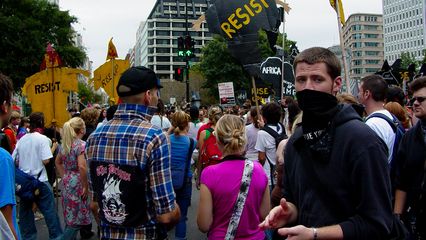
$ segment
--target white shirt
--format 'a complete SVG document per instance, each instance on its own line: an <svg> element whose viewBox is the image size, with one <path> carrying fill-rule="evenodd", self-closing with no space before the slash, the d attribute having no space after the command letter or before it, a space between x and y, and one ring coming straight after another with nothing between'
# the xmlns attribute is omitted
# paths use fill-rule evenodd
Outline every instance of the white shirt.
<svg viewBox="0 0 426 240"><path fill-rule="evenodd" d="M168 118L163 116L161 116L161 119L159 115L158 115L153 115L151 119L151 124L158 127L162 129L167 129L171 127L171 124Z"/></svg>
<svg viewBox="0 0 426 240"><path fill-rule="evenodd" d="M268 176L268 184L271 185L270 167L269 162L271 162L271 164L275 166L276 164L276 151L275 138L265 131L263 130L259 130L258 133L255 149L261 152L265 152L267 159L265 162L264 166L263 166L265 171ZM268 126L275 131L277 131L277 126L269 125ZM280 133L284 130L280 128L278 132L279 133Z"/></svg>
<svg viewBox="0 0 426 240"><path fill-rule="evenodd" d="M40 171L42 172L39 178L40 182L44 182L48 181L47 173L44 165L42 161L49 159L53 157L50 146L51 141L45 136L37 132L32 133L28 133L21 138L18 142L14 151L12 155L13 159L19 161L19 169L32 176L36 178Z"/></svg>
<svg viewBox="0 0 426 240"><path fill-rule="evenodd" d="M392 156L395 138L396 134L394 132L392 128L387 121L381 118L377 117L374 117L367 120L366 123L386 144L388 149L388 163L390 163ZM370 116L375 113L380 113L385 115L390 119L392 120L393 118L391 114L388 110L380 110L374 112L369 115Z"/></svg>

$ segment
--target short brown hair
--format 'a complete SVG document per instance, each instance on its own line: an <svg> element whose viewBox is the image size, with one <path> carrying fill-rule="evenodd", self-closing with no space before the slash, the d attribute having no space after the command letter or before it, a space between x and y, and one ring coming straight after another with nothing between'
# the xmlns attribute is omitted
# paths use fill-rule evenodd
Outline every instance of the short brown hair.
<svg viewBox="0 0 426 240"><path fill-rule="evenodd" d="M388 86L388 85L381 75L373 74L365 77L361 79L362 87L364 91L368 89L371 93L372 97L375 101L385 101L387 96Z"/></svg>
<svg viewBox="0 0 426 240"><path fill-rule="evenodd" d="M86 108L81 111L81 115L80 116L83 120L85 122L86 126L95 126L97 125L97 121L100 113L96 108L90 107L88 108Z"/></svg>
<svg viewBox="0 0 426 240"><path fill-rule="evenodd" d="M327 67L327 71L331 78L334 79L341 75L341 66L339 61L335 54L329 50L325 48L319 47L313 47L305 50L298 54L295 59L293 65L294 71L296 71L297 65L302 62L311 65L318 63L325 63Z"/></svg>
<svg viewBox="0 0 426 240"><path fill-rule="evenodd" d="M30 130L32 131L37 128L43 128L44 126L44 113L40 112L34 112L29 115L30 126Z"/></svg>
<svg viewBox="0 0 426 240"><path fill-rule="evenodd" d="M11 103L13 91L13 84L10 78L0 73L0 104L1 106L4 102L8 103Z"/></svg>
<svg viewBox="0 0 426 240"><path fill-rule="evenodd" d="M426 87L426 76L422 77L420 77L415 79L414 81L409 84L410 90L413 92L420 90L422 88Z"/></svg>

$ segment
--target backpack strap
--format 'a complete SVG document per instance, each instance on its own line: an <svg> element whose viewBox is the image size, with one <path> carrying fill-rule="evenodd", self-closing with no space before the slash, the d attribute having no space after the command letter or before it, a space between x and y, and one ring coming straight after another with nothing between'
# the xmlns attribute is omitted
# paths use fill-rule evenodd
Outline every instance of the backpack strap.
<svg viewBox="0 0 426 240"><path fill-rule="evenodd" d="M204 141L208 139L209 138L211 133L213 133L214 129L213 128L209 128L204 131L206 131L206 135L204 139Z"/></svg>
<svg viewBox="0 0 426 240"><path fill-rule="evenodd" d="M367 117L365 121L366 121L372 118L377 117L375 118L380 118L386 121L391 127L394 133L396 133L397 129L397 127L398 123L395 121L395 117L393 116L392 115L393 119L390 119L389 117L382 113L374 113Z"/></svg>
<svg viewBox="0 0 426 240"><path fill-rule="evenodd" d="M230 240L234 240L240 220L245 204L248 194L252 177L254 165L253 161L245 160L244 165L244 169L243 173L239 192L235 203L233 208L233 212L228 226L226 234L225 239Z"/></svg>
<svg viewBox="0 0 426 240"><path fill-rule="evenodd" d="M184 176L184 178L186 177L188 172L189 170L190 162L192 161L190 161L192 154L195 141L190 137L189 136L190 143L188 151L187 158L185 164L186 164L185 166L185 170L184 174L186 174L186 176Z"/></svg>

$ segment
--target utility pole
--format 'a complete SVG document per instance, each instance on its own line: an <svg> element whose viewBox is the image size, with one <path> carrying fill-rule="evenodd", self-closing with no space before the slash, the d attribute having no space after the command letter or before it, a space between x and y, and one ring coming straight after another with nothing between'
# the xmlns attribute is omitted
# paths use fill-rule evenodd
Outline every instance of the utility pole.
<svg viewBox="0 0 426 240"><path fill-rule="evenodd" d="M189 103L190 103L189 85L189 68L190 70L189 63L189 56L185 55L185 60L186 66L185 70L186 80L186 102ZM188 25L188 0L185 0L185 7L186 9L185 18L186 36L189 36Z"/></svg>

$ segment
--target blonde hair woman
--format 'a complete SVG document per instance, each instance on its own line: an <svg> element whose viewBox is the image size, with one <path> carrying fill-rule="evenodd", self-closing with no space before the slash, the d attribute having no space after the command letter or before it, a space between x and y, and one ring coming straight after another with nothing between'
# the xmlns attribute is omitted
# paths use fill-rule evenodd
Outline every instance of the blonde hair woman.
<svg viewBox="0 0 426 240"><path fill-rule="evenodd" d="M171 122L173 129L173 134L169 135L171 154L171 168L173 185L176 196L176 201L180 208L181 214L179 221L175 229L175 239L186 239L186 224L188 208L191 202L192 186L191 157L196 145L195 140L187 136L189 126L190 116L182 111L176 111L171 118Z"/></svg>
<svg viewBox="0 0 426 240"><path fill-rule="evenodd" d="M55 160L57 170L62 180L63 187L61 192L65 225L66 225L64 233L63 239L75 239L78 230L91 228L91 223L88 193L88 185L86 161L84 153L85 149L85 142L81 139L85 133L85 123L80 117L74 117L65 123L63 127L63 132L61 148ZM91 231L87 235L94 235ZM86 238L89 236L83 236Z"/></svg>
<svg viewBox="0 0 426 240"><path fill-rule="evenodd" d="M219 147L223 154L223 158L222 162L208 167L203 170L201 177L201 183L200 198L197 221L199 229L203 232L208 232L208 239L231 239L226 233L235 232L234 239L264 239L265 235L263 231L259 229L258 225L266 216L270 208L270 201L268 184L268 180L262 166L258 162L247 160L242 156L245 149L246 141L245 127L243 122L238 116L232 115L225 115L216 123L216 139ZM246 166L252 164L251 179L247 184L246 180ZM234 212L240 212L239 218L239 224L233 224L236 219ZM241 202L241 196L244 189L248 189L245 199ZM242 180L244 181L246 188L241 188ZM234 207L238 209L236 206L240 206L241 209L234 211ZM229 230L234 226L234 230ZM238 204L235 204L238 198Z"/></svg>

